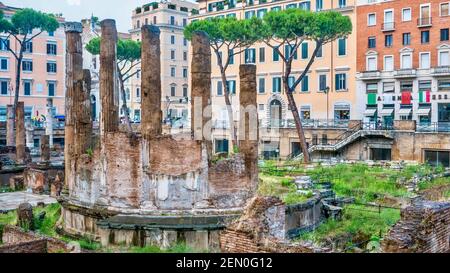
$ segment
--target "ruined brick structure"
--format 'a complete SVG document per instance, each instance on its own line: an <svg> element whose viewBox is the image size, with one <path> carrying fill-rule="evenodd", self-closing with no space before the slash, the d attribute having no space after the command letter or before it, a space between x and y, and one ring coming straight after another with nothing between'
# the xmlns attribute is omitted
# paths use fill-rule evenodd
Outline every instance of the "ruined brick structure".
<svg viewBox="0 0 450 273"><path fill-rule="evenodd" d="M450 250L450 203L444 203L428 201L419 201L413 205L402 210L401 215L401 220L392 228L387 236L383 239L382 246L384 252L401 253L448 253Z"/></svg>
<svg viewBox="0 0 450 273"><path fill-rule="evenodd" d="M154 26L142 26L142 120L139 133L131 134L120 129L118 116L119 100L115 72L117 34L114 20L105 20L101 22L102 32L101 46L100 93L102 104L100 134L97 138L88 130L93 124L82 118L89 105L74 101L87 96L89 91L82 88L87 82L81 78L82 70L77 64L81 63L81 26L74 24L66 25L68 69L66 104L67 110L65 166L67 194L61 198L63 221L62 227L65 233L87 236L101 240L102 244L121 243L140 245L153 243L165 246L181 238L193 242L203 242L204 248L218 243L217 229L224 228L224 222L232 214L240 212L247 199L252 196L257 184L257 139L242 140L239 154L215 163L212 159L212 150L210 138L210 97L211 57L208 37L203 33L195 34L192 41L193 55L191 70L193 123L191 134L162 135L161 106L160 48L159 29ZM244 107L251 105L256 109L256 69L251 65L241 65L242 79L245 84L240 93ZM245 115L240 125L251 124L252 115Z"/></svg>

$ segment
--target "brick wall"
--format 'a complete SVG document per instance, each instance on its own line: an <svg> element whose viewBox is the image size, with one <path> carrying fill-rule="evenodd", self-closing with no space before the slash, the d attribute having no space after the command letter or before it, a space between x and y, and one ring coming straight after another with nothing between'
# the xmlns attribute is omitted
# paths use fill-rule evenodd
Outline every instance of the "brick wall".
<svg viewBox="0 0 450 273"><path fill-rule="evenodd" d="M401 211L401 219L390 231L383 241L382 245L384 252L437 253L444 253L450 251L450 203L435 202L427 201L421 201Z"/></svg>
<svg viewBox="0 0 450 273"><path fill-rule="evenodd" d="M222 231L220 235L220 247L222 252L233 253L264 253L253 238L251 234L240 231L229 229L225 229L227 230Z"/></svg>

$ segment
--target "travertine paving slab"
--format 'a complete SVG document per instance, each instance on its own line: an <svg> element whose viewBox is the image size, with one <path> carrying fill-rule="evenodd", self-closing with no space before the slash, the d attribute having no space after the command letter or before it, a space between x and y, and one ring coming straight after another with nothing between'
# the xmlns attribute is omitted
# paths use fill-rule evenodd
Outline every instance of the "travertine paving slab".
<svg viewBox="0 0 450 273"><path fill-rule="evenodd" d="M0 193L0 212L6 212L17 209L20 204L24 202L29 202L32 206L36 206L40 201L47 205L48 204L57 203L57 200L47 195L39 195L31 193L25 192L11 192L9 193Z"/></svg>

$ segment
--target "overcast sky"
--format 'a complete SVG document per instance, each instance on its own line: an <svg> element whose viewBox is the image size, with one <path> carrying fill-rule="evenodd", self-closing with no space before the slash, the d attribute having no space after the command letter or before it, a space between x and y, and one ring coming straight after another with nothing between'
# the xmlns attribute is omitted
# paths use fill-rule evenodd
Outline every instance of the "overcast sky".
<svg viewBox="0 0 450 273"><path fill-rule="evenodd" d="M110 18L116 20L118 31L127 32L131 27L131 15L133 9L146 3L152 2L155 0L0 0L0 1L9 6L20 7L29 7L49 13L62 13L67 21L79 21L84 18L89 18L93 14L101 19Z"/></svg>

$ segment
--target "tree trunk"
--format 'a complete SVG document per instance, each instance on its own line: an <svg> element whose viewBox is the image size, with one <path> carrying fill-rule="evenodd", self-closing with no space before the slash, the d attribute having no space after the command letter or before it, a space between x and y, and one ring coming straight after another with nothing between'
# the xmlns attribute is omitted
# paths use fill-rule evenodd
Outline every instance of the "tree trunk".
<svg viewBox="0 0 450 273"><path fill-rule="evenodd" d="M291 110L294 120L296 127L297 132L299 139L302 152L303 153L304 163L308 163L310 162L310 158L308 149L305 136L297 106L294 99L293 94L289 87L288 78L290 74L291 68L287 64L286 68L286 72L284 76L283 77L283 82L284 88L287 92L286 93L288 100L289 107Z"/></svg>
<svg viewBox="0 0 450 273"><path fill-rule="evenodd" d="M236 127L234 123L233 115L232 106L230 98L230 95L227 88L227 81L225 72L221 67L221 74L222 82L224 93L224 97L227 110L228 117L228 121L230 125L230 131L233 149L233 151L235 147L239 147L238 141L237 140Z"/></svg>
<svg viewBox="0 0 450 273"><path fill-rule="evenodd" d="M21 48L17 61L16 74L15 85L14 104L14 121L15 119L15 115L19 99L20 82L21 78L21 72L23 55L23 51Z"/></svg>
<svg viewBox="0 0 450 273"><path fill-rule="evenodd" d="M127 106L126 98L126 94L125 90L124 83L122 75L120 75L119 78L120 87L122 100L122 107L121 107L124 114L124 117L125 123L129 132L129 133L133 133L132 128L130 120L129 110ZM120 73L120 72L121 71L117 72Z"/></svg>

